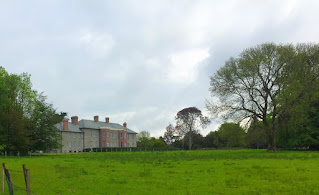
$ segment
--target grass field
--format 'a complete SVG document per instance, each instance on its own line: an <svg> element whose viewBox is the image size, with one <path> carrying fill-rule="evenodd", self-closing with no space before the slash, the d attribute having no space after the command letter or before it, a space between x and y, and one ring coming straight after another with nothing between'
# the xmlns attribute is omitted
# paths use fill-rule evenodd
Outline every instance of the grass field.
<svg viewBox="0 0 319 195"><path fill-rule="evenodd" d="M31 177L31 189L33 194L57 194L40 183L42 183L62 194L319 194L319 152L283 151L276 153L268 153L264 150L214 150L212 151L181 151L159 152L118 152L71 154L34 157L1 157L1 162L6 163L6 167L12 170L21 171L23 163L30 169ZM15 194L25 194L21 189L24 185L23 173L11 171L13 183L16 187Z"/></svg>

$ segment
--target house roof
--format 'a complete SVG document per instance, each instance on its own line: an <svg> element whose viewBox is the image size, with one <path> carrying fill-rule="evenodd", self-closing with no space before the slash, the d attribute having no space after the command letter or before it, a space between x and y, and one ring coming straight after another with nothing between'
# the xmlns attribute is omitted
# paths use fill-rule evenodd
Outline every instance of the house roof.
<svg viewBox="0 0 319 195"><path fill-rule="evenodd" d="M138 134L132 130L121 125L116 123L112 123L100 122L95 122L91 120L87 120L83 119L79 121L79 127L80 129L84 128L93 129L100 129L101 127L108 128L116 130L125 130L129 133L136 134Z"/></svg>
<svg viewBox="0 0 319 195"><path fill-rule="evenodd" d="M73 124L69 122L68 123L68 130L65 131L73 132L77 132L82 133L82 132L79 127L79 126ZM63 128L63 122L59 122L61 123L58 123L54 126L57 127L59 130L64 131Z"/></svg>

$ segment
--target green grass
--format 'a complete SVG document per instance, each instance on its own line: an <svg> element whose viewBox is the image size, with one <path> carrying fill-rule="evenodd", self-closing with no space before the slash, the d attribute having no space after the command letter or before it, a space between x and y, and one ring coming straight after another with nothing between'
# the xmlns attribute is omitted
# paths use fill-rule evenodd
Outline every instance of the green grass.
<svg viewBox="0 0 319 195"><path fill-rule="evenodd" d="M31 174L31 191L36 194L56 194L38 182L38 180L55 190L63 194L182 194L319 194L319 152L282 151L277 153L268 153L264 150L215 150L213 151L182 151L160 152L126 152L92 153L57 155L34 157L1 157L0 162L5 162L8 169L17 170L22 170L22 164L26 164ZM22 172L11 172L14 185L22 188L24 184ZM21 190L17 189L14 194L26 194Z"/></svg>

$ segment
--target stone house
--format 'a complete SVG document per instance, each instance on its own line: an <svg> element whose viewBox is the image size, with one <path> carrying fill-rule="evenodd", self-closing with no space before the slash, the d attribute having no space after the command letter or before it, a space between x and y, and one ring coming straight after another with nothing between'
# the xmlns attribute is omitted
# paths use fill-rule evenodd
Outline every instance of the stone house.
<svg viewBox="0 0 319 195"><path fill-rule="evenodd" d="M60 131L61 141L61 148L56 150L57 152L64 153L75 152L79 152L83 151L84 139L83 141L84 135L84 134L79 128L79 126L68 122L68 119L63 119L63 121L55 125Z"/></svg>
<svg viewBox="0 0 319 195"><path fill-rule="evenodd" d="M63 121L55 125L60 131L61 135L61 143L62 147L56 151L64 153L71 152L80 152L85 149L96 148L135 147L136 147L136 135L137 133L127 127L127 122L122 125L115 123L110 123L108 117L105 118L105 122L99 121L99 116L94 116L93 120L87 120L83 119L79 121L77 116L73 116L71 119L71 124L67 119L63 119Z"/></svg>

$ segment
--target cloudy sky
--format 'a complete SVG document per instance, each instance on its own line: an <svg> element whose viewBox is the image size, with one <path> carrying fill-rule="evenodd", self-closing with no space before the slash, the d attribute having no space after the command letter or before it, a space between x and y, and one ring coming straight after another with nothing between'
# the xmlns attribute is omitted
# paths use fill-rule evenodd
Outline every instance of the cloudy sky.
<svg viewBox="0 0 319 195"><path fill-rule="evenodd" d="M0 64L10 73L29 72L35 90L44 92L57 110L67 112L69 117L76 115L81 119L93 119L93 115L99 115L102 121L107 115L111 121L122 124L125 120L130 128L138 132L144 130L149 131L153 137L162 135L167 125L174 122L174 117L178 111L186 107L195 106L205 112L205 100L210 98L209 90L209 77L219 69L229 57L236 56L247 47L267 42L284 43L319 42L319 1L314 0L258 1L235 0L225 1L162 0L146 1L81 1L77 0L65 1L21 1L5 0L0 2ZM216 129L220 121L213 119L212 125L201 133L205 135L210 131Z"/></svg>

